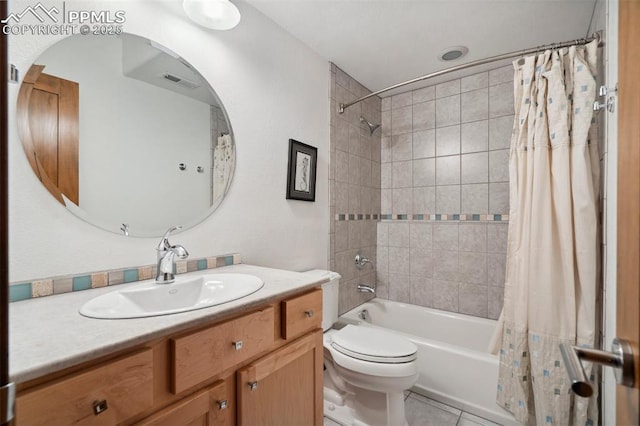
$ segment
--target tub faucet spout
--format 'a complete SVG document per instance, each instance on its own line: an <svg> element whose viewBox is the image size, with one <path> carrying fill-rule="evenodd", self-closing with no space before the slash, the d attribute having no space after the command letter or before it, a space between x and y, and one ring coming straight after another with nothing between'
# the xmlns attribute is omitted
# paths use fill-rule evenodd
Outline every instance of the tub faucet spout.
<svg viewBox="0 0 640 426"><path fill-rule="evenodd" d="M176 226L169 229L162 238L157 248L157 272L155 282L158 284L168 284L174 282L175 278L173 270L174 263L176 255L180 259L185 259L189 256L187 250L181 245L171 245L168 239L169 234L174 231L182 228L182 226Z"/></svg>
<svg viewBox="0 0 640 426"><path fill-rule="evenodd" d="M359 292L370 293L375 295L376 294L376 290L374 287L367 285L360 284L356 287Z"/></svg>

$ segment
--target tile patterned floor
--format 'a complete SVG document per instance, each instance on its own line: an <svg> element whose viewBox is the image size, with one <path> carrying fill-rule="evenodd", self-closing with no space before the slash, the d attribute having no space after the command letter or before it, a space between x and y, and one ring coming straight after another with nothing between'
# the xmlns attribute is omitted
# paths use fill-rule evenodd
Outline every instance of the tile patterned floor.
<svg viewBox="0 0 640 426"><path fill-rule="evenodd" d="M433 400L413 392L409 392L405 402L405 409L407 421L410 426L500 426L490 421ZM324 426L341 426L341 425L325 417L324 422Z"/></svg>

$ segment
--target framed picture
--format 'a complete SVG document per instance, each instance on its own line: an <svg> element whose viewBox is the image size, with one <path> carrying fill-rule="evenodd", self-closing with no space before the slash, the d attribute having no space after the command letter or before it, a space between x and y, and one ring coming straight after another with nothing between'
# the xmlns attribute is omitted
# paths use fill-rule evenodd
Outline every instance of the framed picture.
<svg viewBox="0 0 640 426"><path fill-rule="evenodd" d="M289 150L288 173L286 198L291 199L307 201L315 201L316 176L317 156L317 148L311 146L295 140L289 139Z"/></svg>

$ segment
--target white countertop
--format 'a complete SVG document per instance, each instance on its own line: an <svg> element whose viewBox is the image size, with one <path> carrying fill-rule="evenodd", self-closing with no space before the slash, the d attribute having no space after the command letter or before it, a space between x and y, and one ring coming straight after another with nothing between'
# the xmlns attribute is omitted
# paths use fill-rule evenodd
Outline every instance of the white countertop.
<svg viewBox="0 0 640 426"><path fill-rule="evenodd" d="M244 298L213 307L177 314L144 318L107 320L87 318L78 313L81 306L89 300L102 294L138 284L139 282L45 297L10 303L9 359L11 382L20 383L102 356L135 346L151 340L216 320L297 292L317 286L327 281L325 277L269 268L241 264L180 275L180 277L191 275L223 273L244 273L258 276L266 283L262 289Z"/></svg>

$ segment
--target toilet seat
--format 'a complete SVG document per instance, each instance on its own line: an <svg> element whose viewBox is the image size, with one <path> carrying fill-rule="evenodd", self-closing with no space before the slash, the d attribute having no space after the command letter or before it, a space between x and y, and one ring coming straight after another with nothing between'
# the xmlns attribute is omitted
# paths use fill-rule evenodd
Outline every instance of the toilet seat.
<svg viewBox="0 0 640 426"><path fill-rule="evenodd" d="M399 364L414 361L417 357L417 346L409 340L384 331L372 328L351 325L347 325L342 329L336 332L331 335L331 347L342 354L358 360L376 363L389 364Z"/></svg>

